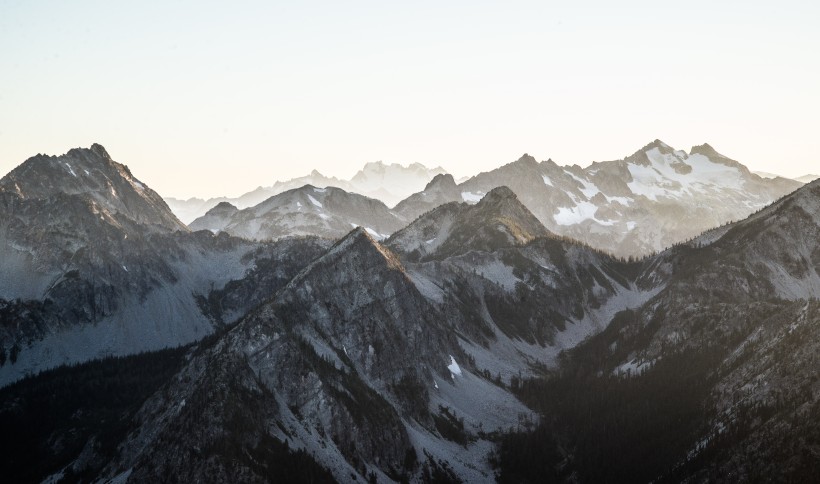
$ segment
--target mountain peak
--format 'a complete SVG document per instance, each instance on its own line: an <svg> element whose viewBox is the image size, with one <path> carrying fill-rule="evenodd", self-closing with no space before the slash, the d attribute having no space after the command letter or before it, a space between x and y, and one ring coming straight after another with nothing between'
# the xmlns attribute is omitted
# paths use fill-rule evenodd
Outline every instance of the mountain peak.
<svg viewBox="0 0 820 484"><path fill-rule="evenodd" d="M207 212L206 214L227 213L232 213L238 211L238 208L232 204L226 201L224 201L219 203Z"/></svg>
<svg viewBox="0 0 820 484"><path fill-rule="evenodd" d="M659 139L656 139L651 142L642 148L640 151L646 152L657 148L663 153L667 153L675 151L671 146Z"/></svg>
<svg viewBox="0 0 820 484"><path fill-rule="evenodd" d="M81 197L92 201L112 214L120 214L136 222L170 230L188 230L185 226L175 217L160 196L133 176L127 166L114 161L102 145L94 144L89 148L74 148L59 156L38 155L28 159L0 180L0 191L9 191L25 199L48 199L55 196Z"/></svg>
<svg viewBox="0 0 820 484"><path fill-rule="evenodd" d="M708 158L714 162L741 169L743 171L748 173L749 171L747 167L741 163L727 157L717 152L708 142L701 145L693 146L690 151L690 155L700 154Z"/></svg>
<svg viewBox="0 0 820 484"><path fill-rule="evenodd" d="M632 164L644 166L649 166L652 164L647 154L654 149L658 150L663 154L673 153L674 149L659 139L655 139L655 140L646 145L631 155L625 158L625 161Z"/></svg>
<svg viewBox="0 0 820 484"><path fill-rule="evenodd" d="M538 220L518 199L515 193L507 186L500 186L491 190L475 205L452 203L442 205L422 215L412 223L392 236L387 242L389 246L413 259L443 258L468 252L472 250L488 252L499 248L525 244L536 238L550 235L549 231Z"/></svg>
<svg viewBox="0 0 820 484"><path fill-rule="evenodd" d="M524 153L517 161L516 159L516 163L533 164L537 164L537 160L532 156L527 153Z"/></svg>
<svg viewBox="0 0 820 484"><path fill-rule="evenodd" d="M426 186L424 190L425 191L438 188L452 188L457 187L453 175L445 173L436 175Z"/></svg>
<svg viewBox="0 0 820 484"><path fill-rule="evenodd" d="M510 199L518 201L518 199L516 195L509 187L505 186L500 186L493 189L489 192L479 201L479 205L483 204L487 204Z"/></svg>
<svg viewBox="0 0 820 484"><path fill-rule="evenodd" d="M690 154L701 154L708 157L711 155L719 157L724 157L714 149L711 145L707 143L702 143L704 144L693 146L690 151Z"/></svg>
<svg viewBox="0 0 820 484"><path fill-rule="evenodd" d="M90 148L90 151L102 158L109 160L113 160L109 154L103 146L97 143L93 143Z"/></svg>
<svg viewBox="0 0 820 484"><path fill-rule="evenodd" d="M359 265L363 262L360 257L370 257L364 254L376 255L384 260L389 268L404 272L404 268L396 255L391 251L383 246L369 233L365 227L358 226L333 245L324 256L317 261L334 259L338 257L351 257L356 258L351 264Z"/></svg>

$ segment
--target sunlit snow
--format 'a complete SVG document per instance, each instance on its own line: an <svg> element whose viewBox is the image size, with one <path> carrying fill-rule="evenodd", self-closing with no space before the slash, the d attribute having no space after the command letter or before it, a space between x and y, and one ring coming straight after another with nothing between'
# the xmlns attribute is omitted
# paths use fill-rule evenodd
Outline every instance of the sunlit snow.
<svg viewBox="0 0 820 484"><path fill-rule="evenodd" d="M614 221L603 221L595 218L595 214L598 208L595 204L589 202L581 201L574 207L559 207L559 213L553 217L558 225L572 225L580 223L589 218L600 225L609 226L614 225Z"/></svg>
<svg viewBox="0 0 820 484"><path fill-rule="evenodd" d="M627 184L631 191L637 195L642 195L657 202L658 197L677 198L685 194L690 196L704 191L709 185L718 185L725 189L742 189L742 175L737 168L723 164L714 162L706 156L699 154L694 154L683 159L673 154L662 154L658 148L653 148L646 153L652 165L648 166L629 164L628 169L634 181ZM673 164L687 164L691 169L690 173L683 174L675 171Z"/></svg>

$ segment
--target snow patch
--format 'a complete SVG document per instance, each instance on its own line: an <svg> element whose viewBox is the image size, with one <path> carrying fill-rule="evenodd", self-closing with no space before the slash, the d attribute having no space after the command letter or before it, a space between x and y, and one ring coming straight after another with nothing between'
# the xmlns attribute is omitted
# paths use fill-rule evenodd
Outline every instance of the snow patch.
<svg viewBox="0 0 820 484"><path fill-rule="evenodd" d="M585 220L591 220L601 225L608 226L614 225L615 221L603 221L595 218L595 214L598 209L596 205L590 202L581 201L574 207L560 207L557 215L556 213L553 217L557 224L563 226L579 224Z"/></svg>
<svg viewBox="0 0 820 484"><path fill-rule="evenodd" d="M679 198L686 195L691 196L708 192L714 187L719 187L723 190L741 190L743 184L742 175L737 168L723 164L714 162L706 156L699 154L694 154L684 159L675 153L663 154L657 147L646 152L647 157L650 161L650 166L629 164L628 169L634 181L627 184L629 188L634 194L644 196L654 201L659 198ZM678 173L672 165L688 165L691 169L690 173L684 174Z"/></svg>
<svg viewBox="0 0 820 484"><path fill-rule="evenodd" d="M378 233L374 230L368 227L365 227L365 231L377 240L381 240L385 239L389 237L389 234L380 234Z"/></svg>
<svg viewBox="0 0 820 484"><path fill-rule="evenodd" d="M651 367L654 363L654 360L640 360L636 358L617 367L613 372L616 376L638 376L644 370Z"/></svg>
<svg viewBox="0 0 820 484"><path fill-rule="evenodd" d="M590 199L601 192L595 185L577 176L570 172L567 172L570 176L582 185L582 188L579 190L584 194L587 199Z"/></svg>
<svg viewBox="0 0 820 484"><path fill-rule="evenodd" d="M450 355L451 361L450 365L448 365L448 369L451 373L451 377L458 376L462 376L462 372L459 366L456 361L452 355Z"/></svg>
<svg viewBox="0 0 820 484"><path fill-rule="evenodd" d="M307 194L307 196L311 203L317 207L322 208L323 206L321 203L312 196L309 194Z"/></svg>
<svg viewBox="0 0 820 484"><path fill-rule="evenodd" d="M478 203L481 199L483 195L479 193L480 194L478 194L471 192L462 192L462 198L465 202L470 203Z"/></svg>

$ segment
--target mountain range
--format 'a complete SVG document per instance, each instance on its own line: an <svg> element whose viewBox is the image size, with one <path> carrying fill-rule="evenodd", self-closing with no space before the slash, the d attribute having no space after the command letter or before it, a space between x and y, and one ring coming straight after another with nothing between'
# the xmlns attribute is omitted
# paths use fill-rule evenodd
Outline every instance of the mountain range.
<svg viewBox="0 0 820 484"><path fill-rule="evenodd" d="M0 181L2 273L0 292L0 421L4 429L0 467L10 481L109 480L113 482L175 481L412 482L793 481L812 479L820 465L820 383L814 376L820 320L820 180L802 185L783 179L765 180L705 145L682 153L656 141L625 159L569 168L527 157L460 183L441 173L391 209L377 200L334 187L299 186L243 209L224 202L188 227L178 220L161 198L97 145L56 157L34 156ZM63 363L87 363L23 378Z"/></svg>
<svg viewBox="0 0 820 484"><path fill-rule="evenodd" d="M446 172L440 167L430 169L419 163L415 163L405 166L398 164L387 164L380 161L367 163L349 181L333 177L328 177L315 170L308 175L284 181L277 181L271 186L257 188L236 198L222 197L208 199L194 198L183 200L169 197L165 199L172 211L185 223L190 223L221 203L228 203L240 209L252 207L277 194L308 185L321 188L335 187L377 199L388 205L392 206L408 196L422 189L434 176Z"/></svg>
<svg viewBox="0 0 820 484"><path fill-rule="evenodd" d="M0 180L0 254L0 338L3 354L14 355L15 364L0 365L0 382L6 383L50 367L112 355L133 353L193 342L214 331L218 323L203 314L200 301L212 291L243 275L263 258L277 258L283 244L263 244L226 236L192 232L173 215L161 197L131 174L127 167L113 161L103 147L95 144L89 149L74 149L61 156L35 155ZM318 241L303 245L309 251L327 244ZM249 301L240 303L238 313L248 309Z"/></svg>
<svg viewBox="0 0 820 484"><path fill-rule="evenodd" d="M422 190L407 197L391 209L375 201L367 201L364 195L349 192L343 197L347 202L330 209L314 202L323 187L307 185L275 196L256 206L240 211L221 204L190 224L193 229L207 229L258 240L280 237L293 232L341 238L351 225L364 225L380 236L387 236L429 210L450 202L475 203L495 187L508 186L548 230L622 257L640 257L692 238L710 228L741 219L800 186L800 182L783 178L767 179L751 173L745 166L720 154L708 145L694 146L689 153L674 149L657 140L624 159L592 163L589 167L560 166L550 160L539 162L527 154L516 161L457 183L450 174L437 174ZM342 200L341 190L333 190L335 200Z"/></svg>

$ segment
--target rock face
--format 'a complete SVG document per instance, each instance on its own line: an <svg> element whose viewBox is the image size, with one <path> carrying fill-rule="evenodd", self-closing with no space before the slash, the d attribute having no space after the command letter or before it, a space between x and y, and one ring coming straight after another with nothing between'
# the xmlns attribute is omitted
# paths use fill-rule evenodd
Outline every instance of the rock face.
<svg viewBox="0 0 820 484"><path fill-rule="evenodd" d="M333 187L320 188L308 185L274 196L254 207L237 211L226 204L219 205L191 224L193 230L207 229L214 232L223 231L236 236L254 240L276 239L290 236L313 235L334 239L342 237L354 227L362 226L375 237L384 238L404 225L404 220L395 215L380 201Z"/></svg>
<svg viewBox="0 0 820 484"><path fill-rule="evenodd" d="M668 445L679 450L673 475L701 479L732 475L800 475L807 461L797 457L785 468L772 463L800 454L795 433L809 437L820 432L814 417L818 403L811 375L820 320L814 300L818 294L820 185L813 183L743 221L705 233L697 239L641 261L626 263L577 243L549 234L507 188L492 190L477 204L447 204L426 214L381 246L362 229L355 230L294 278L276 297L244 319L234 331L192 361L167 390L156 394L142 409L138 428L121 447L121 454L102 474L111 477L129 469L139 479L157 478L161 468L183 479L200 477L200 467L179 457L195 441L211 442L229 436L243 448L268 438L286 440L307 451L341 481L352 475L392 479L419 477L425 470L400 456L430 454L429 463L446 462L452 472L467 481L491 480L490 469L463 465L482 444L478 424L503 426L515 404L506 385L546 367L618 378L650 378L654 371L686 371L706 426ZM451 225L436 235L463 243L464 250L417 252L429 227L440 228L445 214ZM239 460L243 474L230 467L222 453L205 453L218 475L262 478L247 460ZM236 434L227 423L230 414L256 415L245 433ZM209 402L191 409L191 415L208 415L207 424L199 424L174 402ZM465 437L448 432L444 419L462 423ZM562 459L569 468L588 457L571 452ZM483 414L472 403L508 410ZM714 461L691 459L707 450ZM497 227L487 233L458 227ZM450 445L466 437L464 451ZM370 411L357 419L362 401ZM252 436L244 444L238 436Z"/></svg>
<svg viewBox="0 0 820 484"><path fill-rule="evenodd" d="M498 186L507 186L516 194L521 202L553 233L575 239L622 257L646 255L694 237L711 228L742 219L800 186L799 182L782 178L765 179L753 174L741 164L718 153L709 145L696 146L688 153L673 149L661 141L656 140L625 159L596 163L584 168L577 166L562 167L549 160L539 163L531 156L525 155L516 161L489 172L479 174L458 185L459 196L455 196L452 190L448 190L449 201L464 201L474 204L486 193ZM424 196L414 195L407 203L396 206L409 219L437 206L446 197L438 197L426 204Z"/></svg>
<svg viewBox="0 0 820 484"><path fill-rule="evenodd" d="M131 174L127 167L113 161L100 145L88 149L75 149L60 157L34 156L0 180L0 316L0 351L16 357L0 366L0 386L32 373L62 364L80 362L103 356L129 354L192 342L212 332L218 324L202 312L201 299L254 267L254 255L262 245L222 235L217 237L204 233L193 233L176 219L160 197ZM238 312L247 311L249 306L236 306Z"/></svg>
<svg viewBox="0 0 820 484"><path fill-rule="evenodd" d="M452 175L448 174L439 174L434 177L425 187L423 191L413 194L396 205L393 211L407 220L414 220L419 216L435 207L460 199L460 192Z"/></svg>
<svg viewBox="0 0 820 484"><path fill-rule="evenodd" d="M291 447L305 450L340 481L370 478L395 480L418 478L442 468L468 482L492 481L493 472L483 457L491 446L485 435L534 418L511 393L506 383L552 363L561 349L575 345L619 309L637 306L644 296L626 277L630 266L581 245L550 236L508 188L493 189L478 205L452 204L439 209L453 211L454 229L442 237L465 244L465 250L437 251L429 262L411 262L396 241L382 245L362 228L355 229L308 266L272 298L245 317L234 330L195 357L165 390L148 400L138 415L137 429L122 443L120 455L102 473L109 478L131 470L131 479L154 479L162 475L187 480L203 477L202 460L209 462L208 472L229 479L263 480L264 473L245 457L230 461L225 441L233 443L232 455L254 455L256 442L287 441ZM428 219L438 220L438 209L417 220L413 225L428 226ZM412 229L395 238L413 247L410 237L420 230ZM460 235L482 226L491 228L468 237ZM186 456L190 447L201 449L195 458ZM240 426L232 420L234 415L247 415Z"/></svg>
<svg viewBox="0 0 820 484"><path fill-rule="evenodd" d="M580 168L561 168L526 156L495 173L478 175L470 192L444 174L395 210L408 215L455 193L463 199L426 210L404 227L383 203L337 189L306 186L273 197L248 210L220 204L201 223L216 231L243 233L244 238L184 229L126 170L95 150L36 163L0 181L0 263L3 268L0 288L0 385L60 363L161 348L201 339L140 400L109 414L87 405L65 419L67 429L99 424L80 455L51 464L51 471L70 478L73 472L103 480L264 482L282 479L282 459L298 459L312 469L324 468L336 481L428 481L444 479L478 482L521 478L591 481L639 476L659 480L753 480L760 475L802 482L811 477L818 461L811 448L820 436L820 384L814 376L820 344L820 181L812 182L737 223L716 227L658 254L631 262L549 230L529 207L543 198L601 205L584 223L601 225L600 207L620 204L626 214L641 202L649 220L672 202L681 221L692 215L691 200L730 192L730 202L763 203L746 192L756 180L743 167L704 144L686 155L657 141L627 159ZM27 380L5 390L0 419L25 415L17 407ZM305 234L325 230L336 242L308 235L263 243L248 240L250 232L277 239L280 230ZM473 203L484 185L502 177L540 191L491 186ZM650 457L620 458L636 448L652 450ZM60 441L61 428L43 440L50 446ZM53 176L72 177L66 191ZM351 217L369 217L353 229ZM380 240L378 229L394 235Z"/></svg>
<svg viewBox="0 0 820 484"><path fill-rule="evenodd" d="M604 331L573 350L566 373L591 371L639 382L647 399L661 374L670 380L660 384L682 395L700 395L690 403L687 445L672 441L680 432L660 440L668 449L679 448L664 479L687 482L753 479L763 475L786 481L811 479L818 460L802 450L820 434L817 418L820 410L820 388L814 376L820 331L820 276L820 183L813 182L740 222L710 232L646 260L636 284L657 289L658 293L635 309L619 313ZM664 429L655 428L641 440L659 439ZM686 385L686 393L676 388L678 381Z"/></svg>
<svg viewBox="0 0 820 484"><path fill-rule="evenodd" d="M0 180L0 192L9 197L16 195L20 201L52 200L56 198L77 196L88 202L103 217L124 218L157 231L168 232L188 229L170 211L162 198L132 175L127 166L115 162L101 145L95 144L90 149L73 149L61 156L38 155L27 160Z"/></svg>
<svg viewBox="0 0 820 484"><path fill-rule="evenodd" d="M525 244L538 237L548 236L548 232L526 207L519 202L515 194L508 187L499 187L490 191L480 202L473 206L454 202L437 208L419 218L389 239L387 243L406 254L409 260L440 258L467 252L471 250L490 251L496 248Z"/></svg>
<svg viewBox="0 0 820 484"><path fill-rule="evenodd" d="M430 395L438 384L451 385L450 355L463 356L454 334L447 330L444 320L415 287L396 256L373 240L363 229L356 229L295 277L277 296L248 315L232 332L190 362L166 391L148 400L140 414L140 426L123 445L120 460L108 468L111 475L133 468L132 478L145 479L165 478L192 479L218 474L230 479L239 475L220 444L226 439L243 448L252 446L265 435L311 451L321 463L332 470L337 479L373 474L395 478L417 472L418 463L411 432L437 435ZM246 415L255 422L239 435L231 416ZM203 455L187 459L189 446L202 449ZM249 468L247 479L254 480L262 477ZM212 464L207 471L200 465L203 458Z"/></svg>

